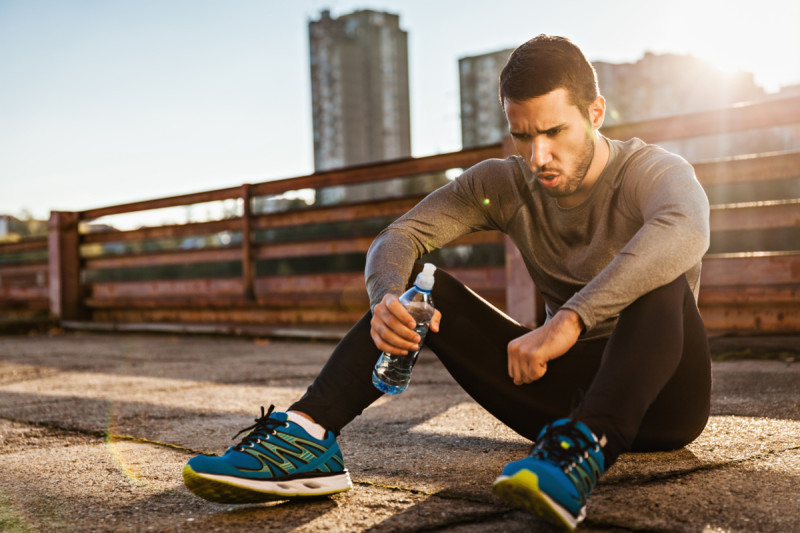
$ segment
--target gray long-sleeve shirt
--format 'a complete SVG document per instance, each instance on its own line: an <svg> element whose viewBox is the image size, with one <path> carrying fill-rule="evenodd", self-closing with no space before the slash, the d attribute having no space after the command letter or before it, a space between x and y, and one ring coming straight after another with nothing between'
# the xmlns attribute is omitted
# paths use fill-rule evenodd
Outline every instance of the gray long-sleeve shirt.
<svg viewBox="0 0 800 533"><path fill-rule="evenodd" d="M635 138L626 142L607 140L610 150L608 162L584 203L572 208L562 208L542 188L523 159L516 157L488 160L471 167L451 183L435 191L378 235L368 252L365 276L372 306L379 302L387 292L402 293L414 262L423 255L467 233L483 230L499 230L509 235L521 253L529 273L545 300L548 318L563 307L579 314L586 328L585 338L609 335L621 310L640 296L685 274L697 298L701 259L709 245L709 204L691 166L682 158Z"/></svg>

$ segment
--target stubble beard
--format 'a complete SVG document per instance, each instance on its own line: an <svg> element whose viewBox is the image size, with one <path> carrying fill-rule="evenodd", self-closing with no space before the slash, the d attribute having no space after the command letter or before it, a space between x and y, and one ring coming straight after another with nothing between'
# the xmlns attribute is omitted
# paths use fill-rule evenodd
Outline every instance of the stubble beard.
<svg viewBox="0 0 800 533"><path fill-rule="evenodd" d="M561 175L564 179L564 183L553 189L545 188L545 192L550 196L554 198L560 198L569 196L573 194L578 190L586 175L593 159L595 147L592 136L587 134L586 143L579 157L573 172L568 175ZM539 171L547 171L547 167L541 167Z"/></svg>

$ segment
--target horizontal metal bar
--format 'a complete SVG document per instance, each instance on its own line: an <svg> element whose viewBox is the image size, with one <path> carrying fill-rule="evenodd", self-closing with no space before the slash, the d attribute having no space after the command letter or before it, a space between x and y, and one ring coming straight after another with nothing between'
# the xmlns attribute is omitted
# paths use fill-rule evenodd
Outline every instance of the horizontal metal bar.
<svg viewBox="0 0 800 533"><path fill-rule="evenodd" d="M260 215L253 217L253 227L261 229L345 221L349 221L402 214L406 212L423 199L424 195L343 205L320 207L311 207L304 209Z"/></svg>
<svg viewBox="0 0 800 533"><path fill-rule="evenodd" d="M30 251L47 249L48 245L48 237L40 237L38 238L32 238L14 242L8 242L0 243L0 255L8 253L13 253Z"/></svg>
<svg viewBox="0 0 800 533"><path fill-rule="evenodd" d="M773 229L800 226L800 199L778 201L743 203L712 206L710 213L711 231L720 231L762 229ZM799 250L800 243L796 243Z"/></svg>
<svg viewBox="0 0 800 533"><path fill-rule="evenodd" d="M254 196L276 194L298 189L322 187L376 181L431 172L442 171L453 168L470 166L490 157L502 157L502 144L499 144L418 158L406 158L393 161L386 161L355 166L303 176L265 182L251 185L251 191ZM237 198L241 197L241 186L181 195L164 198L146 200L86 210L80 213L80 219L86 221L109 215L187 205Z"/></svg>
<svg viewBox="0 0 800 533"><path fill-rule="evenodd" d="M14 298L5 298L0 299L0 309L12 311L29 310L49 310L49 298L45 297L27 297L18 299Z"/></svg>
<svg viewBox="0 0 800 533"><path fill-rule="evenodd" d="M364 313L363 309L346 310L327 308L289 309L268 309L264 308L242 309L206 309L202 308L180 309L168 308L134 309L102 309L92 310L91 315L92 320L103 322L134 323L163 323L218 324L270 325L276 327L296 327L304 324L325 327L336 325L348 327L359 320Z"/></svg>
<svg viewBox="0 0 800 533"><path fill-rule="evenodd" d="M239 295L243 294L243 286L241 278L225 278L223 279L208 279L144 281L126 282L96 282L88 285L89 293L88 298L114 298L139 297L144 298L152 296L170 295Z"/></svg>
<svg viewBox="0 0 800 533"><path fill-rule="evenodd" d="M751 305L769 303L794 303L800 306L800 284L792 285L750 286L713 286L705 287L701 286L699 296L699 305L731 305L742 304Z"/></svg>
<svg viewBox="0 0 800 533"><path fill-rule="evenodd" d="M260 244L254 247L254 257L258 259L270 259L294 257L317 256L361 252L365 254L375 237L373 236L359 237L333 239L322 239L315 241L280 243L272 243Z"/></svg>
<svg viewBox="0 0 800 533"><path fill-rule="evenodd" d="M140 332L155 332L185 334L197 334L240 335L277 338L294 338L336 341L344 337L348 330L346 326L296 325L272 326L268 325L233 323L168 323L136 322L127 323L115 322L83 321L63 321L59 324L65 329L99 331Z"/></svg>
<svg viewBox="0 0 800 533"><path fill-rule="evenodd" d="M309 241L302 241L278 243L261 243L255 246L254 256L259 259L269 259L293 257L332 255L337 254L362 252L366 253L374 239L373 235L331 239L321 239ZM498 244L503 242L503 233L496 231L485 231L467 235L453 241L447 247L466 245L489 244Z"/></svg>
<svg viewBox="0 0 800 533"><path fill-rule="evenodd" d="M24 263L0 264L0 277L7 275L26 274L48 274L49 266L47 262L33 262L31 263Z"/></svg>
<svg viewBox="0 0 800 533"><path fill-rule="evenodd" d="M238 198L241 193L241 188L238 186L227 188L186 194L156 199L146 200L87 210L80 212L80 220L88 221L111 215L179 206L196 204Z"/></svg>
<svg viewBox="0 0 800 533"><path fill-rule="evenodd" d="M601 130L608 138L625 140L634 137L638 137L650 143L726 133L800 123L800 97L781 98L737 105L729 108L699 112L606 127Z"/></svg>
<svg viewBox="0 0 800 533"><path fill-rule="evenodd" d="M183 307L190 308L200 307L205 308L250 308L257 307L256 303L241 296L229 295L205 295L201 294L189 295L182 294L173 296L119 296L96 298L88 298L84 301L88 307L95 308L159 308L166 307L179 308Z"/></svg>
<svg viewBox="0 0 800 533"><path fill-rule="evenodd" d="M110 231L84 234L81 238L82 244L101 244L115 242L124 242L171 238L179 238L197 235L205 235L228 231L239 231L241 226L241 218L236 218L216 221L148 227L125 231Z"/></svg>
<svg viewBox="0 0 800 533"><path fill-rule="evenodd" d="M707 256L703 261L701 279L701 287L727 286L761 286L795 284L800 283L800 251L793 252L770 254L746 254L711 257Z"/></svg>
<svg viewBox="0 0 800 533"><path fill-rule="evenodd" d="M33 286L21 287L14 286L10 287L0 287L0 300L22 300L29 299L33 300L40 299L47 299L49 296L49 290L47 286Z"/></svg>
<svg viewBox="0 0 800 533"><path fill-rule="evenodd" d="M705 186L713 185L751 182L755 183L766 181L800 177L800 151L789 151L764 154L757 154L727 158L693 164L696 175L701 184Z"/></svg>
<svg viewBox="0 0 800 533"><path fill-rule="evenodd" d="M788 303L765 302L754 304L734 304L706 305L700 306L700 312L707 330L716 334L726 333L735 334L795 333L800 330L800 307L796 302Z"/></svg>
<svg viewBox="0 0 800 533"><path fill-rule="evenodd" d="M502 143L419 158L409 158L350 166L345 168L321 172L305 176L265 182L252 185L252 195L267 195L307 188L316 188L379 181L395 178L444 171L453 168L466 168L490 158L503 158Z"/></svg>
<svg viewBox="0 0 800 533"><path fill-rule="evenodd" d="M91 258L84 260L84 270L139 267L164 265L201 263L234 261L241 259L240 247L231 247L233 248L213 249L187 250L133 254L128 255Z"/></svg>

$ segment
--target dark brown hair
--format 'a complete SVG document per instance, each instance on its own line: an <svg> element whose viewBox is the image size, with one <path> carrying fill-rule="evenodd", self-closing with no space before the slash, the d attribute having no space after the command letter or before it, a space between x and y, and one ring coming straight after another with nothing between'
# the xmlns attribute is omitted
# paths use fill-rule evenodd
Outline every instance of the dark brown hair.
<svg viewBox="0 0 800 533"><path fill-rule="evenodd" d="M578 47L567 38L542 34L517 47L509 58L500 75L499 82L499 100L504 107L504 99L520 102L546 94L560 88L566 89L569 94L570 102L578 107L582 114L588 119L588 107L599 95L596 73L593 67Z"/></svg>

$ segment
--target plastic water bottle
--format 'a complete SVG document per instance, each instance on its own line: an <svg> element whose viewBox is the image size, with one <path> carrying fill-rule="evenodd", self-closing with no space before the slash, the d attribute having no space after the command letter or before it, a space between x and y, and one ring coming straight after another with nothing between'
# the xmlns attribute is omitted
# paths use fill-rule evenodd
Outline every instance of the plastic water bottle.
<svg viewBox="0 0 800 533"><path fill-rule="evenodd" d="M415 330L421 338L419 344L421 348L434 313L433 301L430 293L434 284L434 272L436 268L432 263L426 263L421 273L417 276L414 286L403 294L399 300L409 312L416 322ZM384 393L393 394L402 393L407 387L411 377L412 369L420 350L406 355L394 355L383 352L374 367L372 381L375 387Z"/></svg>

